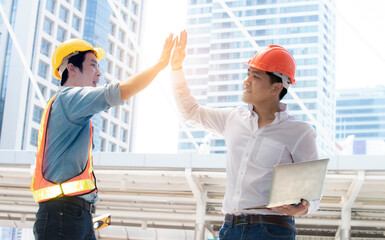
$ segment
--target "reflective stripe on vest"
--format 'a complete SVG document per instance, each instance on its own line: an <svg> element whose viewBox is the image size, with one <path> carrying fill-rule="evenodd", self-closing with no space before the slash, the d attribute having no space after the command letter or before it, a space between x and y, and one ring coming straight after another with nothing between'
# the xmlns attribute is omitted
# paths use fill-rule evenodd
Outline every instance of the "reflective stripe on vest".
<svg viewBox="0 0 385 240"><path fill-rule="evenodd" d="M43 164L48 123L51 107L56 95L49 100L43 114L40 126L38 137L36 165L34 175L31 184L31 191L36 202L43 202L57 197L68 196L76 196L91 193L97 191L95 178L93 173L92 152L92 125L90 120L90 135L88 157L86 168L78 175L62 183L58 183L46 180L42 173L42 168Z"/></svg>

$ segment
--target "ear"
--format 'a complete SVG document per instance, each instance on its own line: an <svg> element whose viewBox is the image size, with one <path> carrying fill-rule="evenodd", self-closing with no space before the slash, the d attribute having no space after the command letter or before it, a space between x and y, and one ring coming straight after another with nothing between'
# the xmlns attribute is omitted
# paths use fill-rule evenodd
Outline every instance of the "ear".
<svg viewBox="0 0 385 240"><path fill-rule="evenodd" d="M75 74L75 67L72 63L68 63L67 68L68 74L71 75Z"/></svg>
<svg viewBox="0 0 385 240"><path fill-rule="evenodd" d="M279 95L283 88L283 84L281 83L274 83L272 86L272 94L274 95L278 94L276 95Z"/></svg>

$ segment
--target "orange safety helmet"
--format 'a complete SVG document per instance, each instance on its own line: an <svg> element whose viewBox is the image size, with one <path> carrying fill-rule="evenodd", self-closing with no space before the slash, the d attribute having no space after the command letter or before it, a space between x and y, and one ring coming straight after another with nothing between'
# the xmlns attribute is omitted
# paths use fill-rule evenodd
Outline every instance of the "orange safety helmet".
<svg viewBox="0 0 385 240"><path fill-rule="evenodd" d="M260 49L253 58L248 61L247 65L254 68L273 73L278 76L282 78L283 83L286 88L288 88L289 84L295 85L295 61L292 55L284 48L280 46L276 45L269 45L268 47ZM289 79L286 85L284 80L285 77ZM287 75L282 77L282 74Z"/></svg>
<svg viewBox="0 0 385 240"><path fill-rule="evenodd" d="M64 69L67 66L69 57L73 56L83 51L93 50L95 54L98 61L99 61L104 58L105 54L105 52L103 48L97 47L93 47L91 44L84 40L76 38L73 39L70 39L60 44L55 50L52 57L53 76L57 79L61 79L61 75L64 70L60 71L59 73L59 67L61 67L62 63L66 65L63 68Z"/></svg>

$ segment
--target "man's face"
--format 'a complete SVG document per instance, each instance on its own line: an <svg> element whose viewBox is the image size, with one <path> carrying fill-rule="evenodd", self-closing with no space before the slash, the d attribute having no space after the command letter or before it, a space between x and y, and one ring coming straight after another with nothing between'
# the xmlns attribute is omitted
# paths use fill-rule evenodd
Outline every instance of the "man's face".
<svg viewBox="0 0 385 240"><path fill-rule="evenodd" d="M248 70L248 77L244 80L243 101L246 103L255 105L259 103L263 103L265 101L269 98L271 98L271 87L270 78L266 73L265 71L250 67Z"/></svg>
<svg viewBox="0 0 385 240"><path fill-rule="evenodd" d="M85 54L85 59L82 64L83 68L82 72L81 73L79 68L76 68L76 74L77 72L76 80L79 85L77 86L86 87L96 87L99 81L99 76L100 78L101 74L98 67L98 62L96 57L94 53L89 52Z"/></svg>

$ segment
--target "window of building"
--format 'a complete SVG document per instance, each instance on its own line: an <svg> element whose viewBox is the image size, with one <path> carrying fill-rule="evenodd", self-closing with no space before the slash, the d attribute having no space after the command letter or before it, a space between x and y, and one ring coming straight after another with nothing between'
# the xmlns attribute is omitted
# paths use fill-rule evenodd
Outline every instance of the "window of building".
<svg viewBox="0 0 385 240"><path fill-rule="evenodd" d="M66 38L66 34L67 34L66 30L62 29L64 28L58 27L57 36L57 40L61 42L63 42Z"/></svg>
<svg viewBox="0 0 385 240"><path fill-rule="evenodd" d="M44 38L41 43L41 45L40 52L44 55L49 57L50 55L50 53L51 43L47 41Z"/></svg>
<svg viewBox="0 0 385 240"><path fill-rule="evenodd" d="M50 20L46 18L44 20L44 24L43 26L44 32L49 33L47 34L51 35L52 31L53 22Z"/></svg>
<svg viewBox="0 0 385 240"><path fill-rule="evenodd" d="M75 8L79 10L80 12L82 9L82 0L75 0L74 3Z"/></svg>
<svg viewBox="0 0 385 240"><path fill-rule="evenodd" d="M47 76L48 66L49 68L48 64L45 63L41 61L39 62L38 75L41 77L45 79Z"/></svg>
<svg viewBox="0 0 385 240"><path fill-rule="evenodd" d="M45 98L46 92L46 87L39 83L38 82L38 86L40 91L44 98ZM37 100L38 98L38 96L36 92L35 97Z"/></svg>
<svg viewBox="0 0 385 240"><path fill-rule="evenodd" d="M114 52L114 43L113 42L109 42L109 46L108 51L112 56Z"/></svg>
<svg viewBox="0 0 385 240"><path fill-rule="evenodd" d="M115 35L115 24L111 22L110 25L110 33L111 35Z"/></svg>
<svg viewBox="0 0 385 240"><path fill-rule="evenodd" d="M132 56L128 55L127 56L126 61L126 65L131 68L132 68L133 63L132 62Z"/></svg>
<svg viewBox="0 0 385 240"><path fill-rule="evenodd" d="M120 108L121 107L118 106L114 107L115 109L114 113L113 111L113 116L118 119L119 117Z"/></svg>
<svg viewBox="0 0 385 240"><path fill-rule="evenodd" d="M109 145L109 151L111 152L115 152L116 150L116 144L110 142Z"/></svg>
<svg viewBox="0 0 385 240"><path fill-rule="evenodd" d="M128 150L126 148L120 147L119 146L119 151L122 152L126 152Z"/></svg>
<svg viewBox="0 0 385 240"><path fill-rule="evenodd" d="M105 132L106 134L107 130L107 120L103 118L101 118L101 128L102 132Z"/></svg>
<svg viewBox="0 0 385 240"><path fill-rule="evenodd" d="M118 37L120 41L120 42L124 43L125 39L125 32L123 30L119 29L119 32Z"/></svg>
<svg viewBox="0 0 385 240"><path fill-rule="evenodd" d="M128 123L128 111L124 110L122 110L121 117L121 121L125 123Z"/></svg>
<svg viewBox="0 0 385 240"><path fill-rule="evenodd" d="M134 46L130 40L129 38L128 40L127 47L130 49L134 50Z"/></svg>
<svg viewBox="0 0 385 240"><path fill-rule="evenodd" d="M46 5L46 10L47 10L52 13L54 14L55 4L55 0L47 0Z"/></svg>
<svg viewBox="0 0 385 240"><path fill-rule="evenodd" d="M75 30L79 31L80 29L80 20L81 22L80 18L74 15L73 18L72 22L72 26Z"/></svg>
<svg viewBox="0 0 385 240"><path fill-rule="evenodd" d="M37 146L38 138L38 130L37 130L33 128L31 130L30 144L34 146Z"/></svg>
<svg viewBox="0 0 385 240"><path fill-rule="evenodd" d="M120 67L116 67L115 70L115 78L119 80L121 79L121 75L122 71Z"/></svg>
<svg viewBox="0 0 385 240"><path fill-rule="evenodd" d="M52 98L57 92L52 90L50 92L50 98Z"/></svg>
<svg viewBox="0 0 385 240"><path fill-rule="evenodd" d="M111 123L110 126L110 134L112 137L116 137L117 133L117 125L113 123Z"/></svg>
<svg viewBox="0 0 385 240"><path fill-rule="evenodd" d="M194 149L195 147L192 143L184 142L185 143L180 143L179 146L180 149Z"/></svg>
<svg viewBox="0 0 385 240"><path fill-rule="evenodd" d="M110 112L113 117L118 118L119 107L112 107L110 111Z"/></svg>
<svg viewBox="0 0 385 240"><path fill-rule="evenodd" d="M135 33L136 32L137 24L135 20L131 19L130 22L129 27L131 31Z"/></svg>
<svg viewBox="0 0 385 240"><path fill-rule="evenodd" d="M68 16L68 10L61 6L60 9L59 13L59 17L63 22L67 22Z"/></svg>
<svg viewBox="0 0 385 240"><path fill-rule="evenodd" d="M127 141L127 130L126 130L122 128L121 127L120 138L121 141L126 143Z"/></svg>
<svg viewBox="0 0 385 240"><path fill-rule="evenodd" d="M100 151L105 151L106 140L102 138L101 137L100 146Z"/></svg>
<svg viewBox="0 0 385 240"><path fill-rule="evenodd" d="M127 14L122 11L121 10L121 15L124 22L128 21L127 20Z"/></svg>
<svg viewBox="0 0 385 240"><path fill-rule="evenodd" d="M116 56L120 61L124 62L124 50L119 47L117 49L117 56Z"/></svg>
<svg viewBox="0 0 385 240"><path fill-rule="evenodd" d="M44 109L41 108L37 106L34 106L33 112L33 116L32 120L37 123L40 123L41 119Z"/></svg>
<svg viewBox="0 0 385 240"><path fill-rule="evenodd" d="M112 73L113 65L112 61L108 60L107 61L107 71L110 75Z"/></svg>
<svg viewBox="0 0 385 240"><path fill-rule="evenodd" d="M131 12L135 15L137 15L138 11L138 4L134 2L132 2L131 5Z"/></svg>
<svg viewBox="0 0 385 240"><path fill-rule="evenodd" d="M51 81L54 85L59 86L60 86L60 84L61 80L57 79L52 76Z"/></svg>

